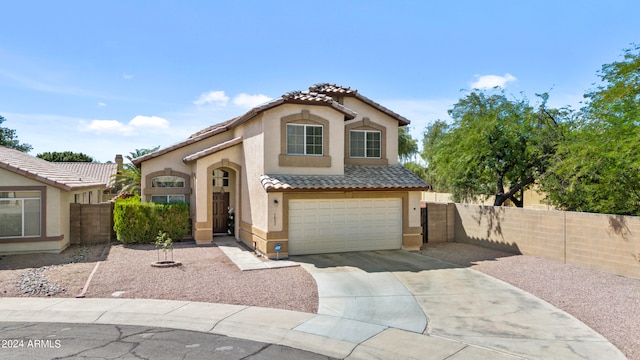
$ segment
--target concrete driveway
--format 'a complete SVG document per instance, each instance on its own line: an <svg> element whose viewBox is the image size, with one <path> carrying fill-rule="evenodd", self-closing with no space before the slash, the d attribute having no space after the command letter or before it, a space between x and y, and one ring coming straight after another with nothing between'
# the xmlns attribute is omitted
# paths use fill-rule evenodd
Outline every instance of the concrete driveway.
<svg viewBox="0 0 640 360"><path fill-rule="evenodd" d="M524 358L549 359L625 359L624 355L603 337L572 316L529 294L506 283L473 270L401 250L298 256L289 257L302 265L317 280L319 296L319 314L371 324L372 335L376 326L382 329L395 328L439 338L444 338Z"/></svg>

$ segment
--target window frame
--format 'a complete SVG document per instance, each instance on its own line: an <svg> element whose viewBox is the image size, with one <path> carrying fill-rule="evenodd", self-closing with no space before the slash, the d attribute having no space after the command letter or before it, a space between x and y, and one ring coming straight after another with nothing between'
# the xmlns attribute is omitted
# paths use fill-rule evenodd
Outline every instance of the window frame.
<svg viewBox="0 0 640 360"><path fill-rule="evenodd" d="M185 188L186 184L186 180L184 177L175 175L166 175L158 175L151 178L151 188L158 189L162 189ZM174 178L174 181L165 181L155 180L162 178ZM182 186L172 186L178 183Z"/></svg>
<svg viewBox="0 0 640 360"><path fill-rule="evenodd" d="M185 196L185 202L190 202L191 198L190 198L192 190L191 185L191 176L187 173L173 170L170 168L166 168L163 170L155 171L145 175L144 180L145 185L142 191L144 197L144 201L152 201L151 198L154 195L176 195L180 194ZM183 180L182 187L152 187L153 179L162 176L170 176L184 179Z"/></svg>
<svg viewBox="0 0 640 360"><path fill-rule="evenodd" d="M8 201L11 202L20 202L20 235L14 235L0 236L0 240L11 239L24 239L43 238L43 224L45 223L44 212L44 191L40 189L26 188L17 188L13 189L5 188L0 188L0 192L5 193L15 193L13 198L8 196L0 198L0 202ZM37 234L32 234L26 235L26 229L28 226L25 216L26 210L26 201L34 201L37 200ZM30 196L16 197L15 192L39 192L39 197Z"/></svg>
<svg viewBox="0 0 640 360"><path fill-rule="evenodd" d="M230 181L230 176L229 171L225 170L221 168L217 168L212 171L212 186L227 186L228 188ZM221 180L222 184L223 185L216 184L216 180Z"/></svg>
<svg viewBox="0 0 640 360"><path fill-rule="evenodd" d="M349 130L349 157L356 159L382 159L382 132L378 130L361 130L355 129L353 130ZM363 133L364 137L362 142L364 148L360 150L362 150L363 156L358 156L353 154L353 139L351 135L355 133ZM368 145L369 141L368 136L370 134L378 134L377 145L377 156L369 156L369 150ZM375 147L372 151L376 151Z"/></svg>
<svg viewBox="0 0 640 360"><path fill-rule="evenodd" d="M186 198L185 194L154 194L152 195L151 196L150 201L154 203L165 204L182 203L186 203ZM162 202L154 201L154 197L165 197L166 201ZM170 201L169 198L171 197L180 197L183 199L180 201Z"/></svg>
<svg viewBox="0 0 640 360"><path fill-rule="evenodd" d="M321 124L306 124L286 123L286 154L289 156L324 156L324 126ZM303 153L293 152L290 151L290 134L289 129L294 127L303 129L303 133L302 138L303 141L302 145ZM316 134L309 134L307 131L311 129L320 129L319 143L316 142L312 144L307 143L310 136L315 137L319 136ZM320 150L320 153L309 153L309 146L316 148L319 146ZM299 144L295 144L295 146L299 146Z"/></svg>

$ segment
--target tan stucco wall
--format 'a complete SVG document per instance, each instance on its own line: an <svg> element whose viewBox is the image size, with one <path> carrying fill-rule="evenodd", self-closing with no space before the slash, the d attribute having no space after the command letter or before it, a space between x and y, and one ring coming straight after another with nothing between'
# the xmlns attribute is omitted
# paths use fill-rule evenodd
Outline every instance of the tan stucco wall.
<svg viewBox="0 0 640 360"><path fill-rule="evenodd" d="M264 168L266 173L273 174L305 174L328 175L342 175L344 172L344 115L331 107L325 106L314 106L306 105L286 104L267 111L263 114L265 143L264 150ZM324 149L324 153L331 157L331 167L298 167L280 166L279 161L282 141L287 141L281 137L281 119L287 115L301 114L303 110L308 110L310 114L318 116L329 121L329 150ZM327 136L326 128L322 136ZM306 156L300 156L303 158L310 158Z"/></svg>
<svg viewBox="0 0 640 360"><path fill-rule="evenodd" d="M241 126L236 130L243 138L243 154L244 158L242 180L242 200L241 217L237 220L251 224L262 229L266 230L267 226L267 210L266 212L267 195L260 181L260 176L266 173L265 166L265 153L268 146L265 143L268 136L264 133L267 131L264 127L264 113Z"/></svg>
<svg viewBox="0 0 640 360"><path fill-rule="evenodd" d="M348 121L345 125L361 121L363 117L367 117L370 121L383 126L386 128L386 151L388 162L388 164L398 164L398 121L383 113L378 110L373 108L357 99L352 97L344 97L344 106L356 112L357 114L356 118Z"/></svg>
<svg viewBox="0 0 640 360"><path fill-rule="evenodd" d="M421 226L421 219L420 217L421 213L420 209L421 193L420 191L413 191L408 193L408 203L407 208L408 214L408 225L411 227L417 227Z"/></svg>

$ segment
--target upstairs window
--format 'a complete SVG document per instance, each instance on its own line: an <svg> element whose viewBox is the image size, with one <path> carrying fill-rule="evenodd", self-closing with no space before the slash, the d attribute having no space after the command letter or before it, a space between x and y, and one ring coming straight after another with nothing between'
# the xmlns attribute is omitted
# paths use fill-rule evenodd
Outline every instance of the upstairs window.
<svg viewBox="0 0 640 360"><path fill-rule="evenodd" d="M287 124L287 155L308 155L323 156L323 127L316 125Z"/></svg>
<svg viewBox="0 0 640 360"><path fill-rule="evenodd" d="M381 158L381 131L352 130L350 133L350 157L355 158Z"/></svg>
<svg viewBox="0 0 640 360"><path fill-rule="evenodd" d="M185 188L185 179L181 177L175 176L158 176L151 179L151 188Z"/></svg>

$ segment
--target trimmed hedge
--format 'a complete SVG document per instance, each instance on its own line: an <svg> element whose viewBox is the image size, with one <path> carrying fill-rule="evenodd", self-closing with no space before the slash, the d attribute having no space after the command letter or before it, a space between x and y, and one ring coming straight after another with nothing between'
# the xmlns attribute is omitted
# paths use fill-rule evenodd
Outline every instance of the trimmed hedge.
<svg viewBox="0 0 640 360"><path fill-rule="evenodd" d="M169 237L178 241L185 237L189 232L189 204L183 203L159 204L141 201L139 196L135 196L124 199L117 199L114 205L114 229L116 233L117 240L125 244L140 243L154 243L159 231L166 232Z"/></svg>

